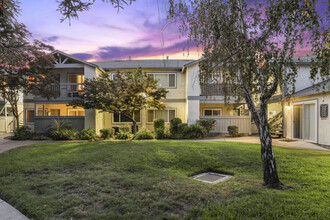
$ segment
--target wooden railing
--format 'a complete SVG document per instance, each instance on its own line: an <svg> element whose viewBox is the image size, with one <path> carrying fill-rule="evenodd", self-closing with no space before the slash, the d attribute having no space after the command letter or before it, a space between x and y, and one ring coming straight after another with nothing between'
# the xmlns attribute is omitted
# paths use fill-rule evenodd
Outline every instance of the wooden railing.
<svg viewBox="0 0 330 220"><path fill-rule="evenodd" d="M211 132L216 133L228 133L228 126L237 126L239 131L239 133L247 134L251 135L252 134L251 127L251 117L249 116L202 116L199 118L204 119L211 118L216 120L216 121L215 125L211 131Z"/></svg>
<svg viewBox="0 0 330 220"><path fill-rule="evenodd" d="M235 95L236 97L237 92L235 91L236 92L231 91L232 86L227 84L222 84L220 83L216 84L208 83L210 84L205 84L201 85L201 95L204 96L225 96L226 94L231 96Z"/></svg>
<svg viewBox="0 0 330 220"><path fill-rule="evenodd" d="M57 97L78 97L83 95L84 93L84 84L82 83L63 83L59 84L54 84L50 85L50 88L51 90L56 92Z"/></svg>

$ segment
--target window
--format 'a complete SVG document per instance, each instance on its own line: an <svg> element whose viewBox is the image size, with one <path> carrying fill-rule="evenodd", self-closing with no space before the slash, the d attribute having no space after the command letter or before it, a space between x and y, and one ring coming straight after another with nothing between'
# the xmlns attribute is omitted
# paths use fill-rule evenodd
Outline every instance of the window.
<svg viewBox="0 0 330 220"><path fill-rule="evenodd" d="M121 114L115 113L113 113L113 122L118 123L131 122L131 120L127 117ZM137 122L141 122L141 118L140 111L138 110L134 112L133 116L135 121Z"/></svg>
<svg viewBox="0 0 330 220"><path fill-rule="evenodd" d="M222 113L221 109L204 109L204 116L221 116L222 114Z"/></svg>
<svg viewBox="0 0 330 220"><path fill-rule="evenodd" d="M162 88L175 88L176 86L176 74L174 73L150 73L147 75L151 78L152 78L157 81L157 87Z"/></svg>
<svg viewBox="0 0 330 220"><path fill-rule="evenodd" d="M34 110L28 110L30 109L26 110L26 123L34 123L34 118L35 120L34 112L35 114Z"/></svg>
<svg viewBox="0 0 330 220"><path fill-rule="evenodd" d="M165 122L169 122L171 119L175 118L176 114L176 111L174 110L148 110L148 122L153 122L153 120L157 118L161 118L164 119Z"/></svg>
<svg viewBox="0 0 330 220"><path fill-rule="evenodd" d="M69 88L68 97L77 97L83 95L84 89L84 75L72 74L69 75L69 80L68 80L70 84L74 84L73 85L69 85Z"/></svg>
<svg viewBox="0 0 330 220"><path fill-rule="evenodd" d="M60 109L50 109L50 116L60 116Z"/></svg>
<svg viewBox="0 0 330 220"><path fill-rule="evenodd" d="M83 109L68 109L68 116L85 116L85 110Z"/></svg>

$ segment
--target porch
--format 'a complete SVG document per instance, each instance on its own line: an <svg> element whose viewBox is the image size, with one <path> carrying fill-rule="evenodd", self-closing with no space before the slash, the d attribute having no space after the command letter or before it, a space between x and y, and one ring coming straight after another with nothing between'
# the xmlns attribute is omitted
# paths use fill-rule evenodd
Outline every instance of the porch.
<svg viewBox="0 0 330 220"><path fill-rule="evenodd" d="M237 126L240 133L251 135L252 131L251 117L247 108L246 104L242 103L227 104L221 103L200 103L200 119L214 119L216 122L214 128L210 131L213 133L218 133L222 134L224 133L228 133L228 126Z"/></svg>
<svg viewBox="0 0 330 220"><path fill-rule="evenodd" d="M247 134L250 135L252 134L251 123L251 117L249 116L201 116L200 119L215 119L216 121L215 125L211 131L211 133L228 133L228 126L237 126L238 128L239 133Z"/></svg>

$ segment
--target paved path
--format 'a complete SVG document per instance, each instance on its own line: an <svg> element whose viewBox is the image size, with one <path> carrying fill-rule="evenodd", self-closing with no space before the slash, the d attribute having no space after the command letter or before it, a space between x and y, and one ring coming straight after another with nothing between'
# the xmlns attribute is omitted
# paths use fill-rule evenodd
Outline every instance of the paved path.
<svg viewBox="0 0 330 220"><path fill-rule="evenodd" d="M0 199L0 219L3 220L29 220L29 219L13 207L4 201Z"/></svg>
<svg viewBox="0 0 330 220"><path fill-rule="evenodd" d="M4 201L0 199L0 220L30 220L15 208ZM9 136L9 135L4 134L0 134L0 153L4 152L17 147L28 145L44 143L50 142L52 141L13 141L5 138Z"/></svg>
<svg viewBox="0 0 330 220"><path fill-rule="evenodd" d="M31 140L23 141L16 141L7 139L8 135L4 134L0 134L0 153L7 151L11 149L16 148L22 146L28 145L39 144L51 142L53 142L49 140L43 141L29 141Z"/></svg>
<svg viewBox="0 0 330 220"><path fill-rule="evenodd" d="M274 146L290 148L301 149L312 150L319 151L330 152L330 150L326 148L320 147L319 145L307 142L295 140L289 140L281 138L281 139L274 138L273 140L273 144ZM260 141L258 136L248 136L244 137L238 137L234 138L230 137L214 137L201 140L203 141L220 141L239 142L244 142L251 143L260 144Z"/></svg>

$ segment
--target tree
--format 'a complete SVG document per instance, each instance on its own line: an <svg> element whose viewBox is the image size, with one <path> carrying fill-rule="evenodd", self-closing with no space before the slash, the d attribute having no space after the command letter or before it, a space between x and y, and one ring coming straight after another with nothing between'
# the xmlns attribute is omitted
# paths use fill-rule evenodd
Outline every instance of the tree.
<svg viewBox="0 0 330 220"><path fill-rule="evenodd" d="M8 101L11 106L13 115L15 117L17 129L19 126L19 112L18 105L20 93L28 93L47 98L56 97L57 95L56 91L52 91L49 85L52 83L56 83L54 71L54 56L51 54L52 48L36 40L33 44L21 48L20 56L10 62L1 62L0 69L0 92L5 100ZM6 58L5 56L0 58Z"/></svg>
<svg viewBox="0 0 330 220"><path fill-rule="evenodd" d="M63 16L62 20L61 18L61 22L62 22L67 19L70 21L72 18L77 19L79 18L78 14L79 12L88 11L92 5L97 1L95 0L60 0L59 3L59 7L58 9ZM123 9L123 6L126 5L131 4L131 3L136 0L102 0L102 2L109 3L111 3L115 8L119 9Z"/></svg>
<svg viewBox="0 0 330 220"><path fill-rule="evenodd" d="M83 107L86 109L97 109L106 112L119 114L124 116L133 123L132 133L136 134L136 121L134 117L134 112L144 109L149 108L163 109L166 105L160 100L166 97L167 90L161 88L157 88L157 81L147 76L147 74L139 67L136 71L130 72L117 72L112 79L110 73L102 73L99 77L85 80L85 91L84 96L77 100L72 101L70 105Z"/></svg>
<svg viewBox="0 0 330 220"><path fill-rule="evenodd" d="M53 71L54 62L54 58L51 54L53 48L38 41L30 42L30 34L25 25L17 21L16 17L19 15L19 7L17 2L8 0L9 1L3 1L0 7L1 12L0 17L0 92L3 98L11 104L13 114L16 120L16 126L19 127L19 114L18 109L19 93L23 92L38 95L49 98L57 94L50 90L49 84L55 82Z"/></svg>
<svg viewBox="0 0 330 220"><path fill-rule="evenodd" d="M272 139L267 121L267 104L278 88L282 86L285 80L288 89L294 92L294 84L297 73L297 63L292 60L298 46L311 46L313 52L316 57L312 63L311 79L319 77L323 80L329 79L329 52L326 48L327 41L329 44L329 16L325 20L326 25L322 26L322 19L316 10L316 2L307 0L248 1L238 0L202 0L198 1L192 0L170 0L169 18L180 23L181 34L188 37L190 41L194 42L204 50L203 60L200 64L200 78L202 83L211 76L214 71L222 72L224 81L227 86L227 96L235 92L241 95L245 100L259 131L264 184L271 188L280 188L284 185L280 182L277 172L275 157L272 147Z"/></svg>

